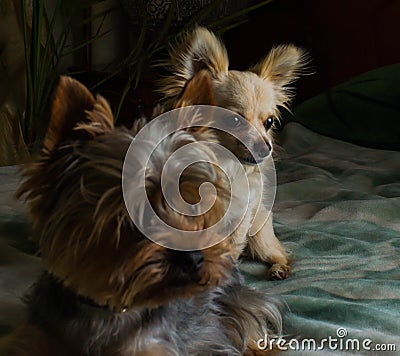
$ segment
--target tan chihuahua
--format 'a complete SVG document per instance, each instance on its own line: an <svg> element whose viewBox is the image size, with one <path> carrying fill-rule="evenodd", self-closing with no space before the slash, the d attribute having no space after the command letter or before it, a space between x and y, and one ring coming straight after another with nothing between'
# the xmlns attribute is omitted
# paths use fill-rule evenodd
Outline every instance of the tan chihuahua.
<svg viewBox="0 0 400 356"><path fill-rule="evenodd" d="M217 134L220 143L231 150L241 161L246 171L250 183L251 195L249 210L250 217L246 217L232 237L237 245L238 257L248 246L248 251L253 258L257 258L272 265L269 271L269 277L273 279L285 279L290 272L288 255L275 235L272 223L272 216L266 209L256 212L258 204L267 191L258 184L251 184L254 177L260 175L260 166L272 166L271 156L272 152L272 129L279 116L279 107L288 108L292 95L289 85L296 80L304 70L307 60L305 51L292 45L283 45L273 48L265 58L247 71L228 70L229 61L225 46L214 34L205 28L199 27L184 38L179 45L171 50L169 62L165 63L172 74L161 80L160 92L163 93L166 106L170 108L175 107L177 102L191 104L206 104L219 106L237 113L244 118L256 128L257 135L250 135L246 144L251 150L228 134L221 132ZM234 130L240 130L240 122L236 117L232 117L231 127L237 125ZM253 237L251 232L252 226L262 224ZM210 86L204 85L204 76L209 77ZM212 91L206 95L201 95L202 90ZM256 151L256 156L250 153ZM200 100L205 97L209 100ZM243 129L247 130L244 124Z"/></svg>

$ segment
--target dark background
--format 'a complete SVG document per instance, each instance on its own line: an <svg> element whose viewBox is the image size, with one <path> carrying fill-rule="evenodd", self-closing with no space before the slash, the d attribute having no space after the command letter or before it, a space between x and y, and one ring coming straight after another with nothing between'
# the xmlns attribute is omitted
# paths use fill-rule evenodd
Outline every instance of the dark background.
<svg viewBox="0 0 400 356"><path fill-rule="evenodd" d="M231 69L237 69L242 70L258 61L273 45L283 43L293 43L308 50L312 58L312 64L315 74L301 79L298 84L296 103L300 102L322 92L359 74L379 67L400 62L400 0L277 0L250 14L248 22L230 31L223 35L230 57Z"/></svg>
<svg viewBox="0 0 400 356"><path fill-rule="evenodd" d="M400 0L276 0L248 14L248 21L222 34L222 38L227 48L230 61L230 69L245 70L260 60L275 44L292 43L307 50L311 59L310 71L314 74L305 76L295 83L296 95L292 103L293 107L358 75L374 69L393 64L400 63ZM149 68L149 76L142 78L138 88L129 90L117 122L131 127L132 120L142 115L151 116L154 105L159 98L155 92L156 85L154 80L156 75L154 68ZM117 107L126 82L127 74L115 77L115 78L96 89L110 101L114 112ZM349 113L349 119L355 126L354 130L359 132L360 126L353 113ZM90 87L93 78L77 78ZM361 102L351 104L352 108L366 106ZM127 28L121 31L122 39L131 30ZM363 116L370 111L365 107L366 113L359 110L358 116ZM353 139L355 143L362 144L365 140ZM377 125L373 124L370 130L375 133ZM381 148L394 147L385 143ZM361 131L360 136L372 135ZM310 128L317 130L319 128L309 125ZM252 1L253 5L259 1ZM381 123L377 129L381 130ZM347 138L339 135L341 139ZM389 126L388 131L393 131ZM394 91L391 95L397 95Z"/></svg>

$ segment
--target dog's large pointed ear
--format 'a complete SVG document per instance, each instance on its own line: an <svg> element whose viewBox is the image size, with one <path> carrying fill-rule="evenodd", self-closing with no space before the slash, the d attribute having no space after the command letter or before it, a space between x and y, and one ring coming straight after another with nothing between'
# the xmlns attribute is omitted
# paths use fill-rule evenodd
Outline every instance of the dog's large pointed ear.
<svg viewBox="0 0 400 356"><path fill-rule="evenodd" d="M180 97L174 107L177 108L192 105L215 105L214 93L210 76L209 72L206 70L201 70L187 83Z"/></svg>
<svg viewBox="0 0 400 356"><path fill-rule="evenodd" d="M217 75L220 73L227 73L229 64L227 52L223 43L218 39L214 33L203 27L197 27L183 42L181 48L177 50L177 59L182 68L186 80L188 80L201 70L206 69L210 71L212 75Z"/></svg>
<svg viewBox="0 0 400 356"><path fill-rule="evenodd" d="M113 116L109 105L105 99L100 96L94 97L86 87L78 81L66 76L61 76L54 93L51 109L49 125L44 140L44 148L51 152L59 145L66 140L70 140L76 138L89 138L113 129Z"/></svg>
<svg viewBox="0 0 400 356"><path fill-rule="evenodd" d="M178 45L170 51L170 59L165 63L161 64L167 67L172 74L160 81L161 86L160 91L165 98L173 100L177 98L180 94L188 81L193 78L196 74L202 70L206 70L210 72L211 76L216 77L222 74L227 74L229 63L227 52L225 47L221 41L210 31L203 27L198 27L190 33L184 36Z"/></svg>
<svg viewBox="0 0 400 356"><path fill-rule="evenodd" d="M252 68L250 70L258 75L265 80L268 80L272 82L277 86L283 87L295 81L304 71L305 67L308 63L307 55L304 50L293 45L281 45L272 49L267 56Z"/></svg>

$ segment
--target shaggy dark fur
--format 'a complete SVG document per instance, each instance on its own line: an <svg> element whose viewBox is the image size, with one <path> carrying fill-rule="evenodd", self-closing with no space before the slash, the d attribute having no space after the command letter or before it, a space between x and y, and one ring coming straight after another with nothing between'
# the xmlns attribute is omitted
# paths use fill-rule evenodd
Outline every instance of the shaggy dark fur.
<svg viewBox="0 0 400 356"><path fill-rule="evenodd" d="M256 341L271 329L279 332L281 328L281 316L278 301L245 285L233 262L231 241L227 239L201 251L175 251L156 244L141 234L131 221L123 200L121 184L122 167L129 144L139 129L139 124L131 131L114 127L110 108L103 98L93 96L82 84L63 76L56 90L49 127L40 156L23 170L24 180L18 193L28 200L32 222L32 238L39 242L43 261L47 271L35 285L27 298L28 316L26 323L0 342L0 355L37 356L118 356L251 355L256 348ZM196 134L184 131L175 133L167 138L150 162L146 174L146 188L153 208L168 223L184 231L201 230L219 220L224 213L226 177L211 165L192 165L181 177L180 184L188 201L197 201L199 185L206 181L215 185L220 193L212 207L201 216L187 217L177 214L165 202L161 193L160 178L162 166L174 150L196 140L196 135L208 135L200 130ZM203 156L212 162L212 155L204 145ZM159 133L154 133L154 142L159 142ZM142 154L140 146L136 154ZM189 154L198 156L198 151Z"/></svg>

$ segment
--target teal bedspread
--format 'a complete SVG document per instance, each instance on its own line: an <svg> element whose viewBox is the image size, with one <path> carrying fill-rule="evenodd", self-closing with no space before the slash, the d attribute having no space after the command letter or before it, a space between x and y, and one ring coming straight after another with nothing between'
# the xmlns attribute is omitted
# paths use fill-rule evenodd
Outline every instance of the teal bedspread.
<svg viewBox="0 0 400 356"><path fill-rule="evenodd" d="M349 338L370 339L375 343L393 343L400 349L400 152L365 148L319 135L296 123L287 124L280 137L281 146L280 160L276 162L278 186L274 212L276 233L291 252L293 274L285 281L269 282L265 280L266 269L264 265L249 261L243 262L241 266L249 284L282 296L290 309L285 318L285 332L289 341L292 337L321 339L336 335L337 328L346 328ZM14 167L0 168L0 198L2 203L0 209L0 332L6 332L20 322L23 317L23 308L20 298L41 270L39 259L33 255L34 246L27 241L28 226L23 205L12 198L19 178ZM308 355L313 353L307 351L292 353ZM336 350L332 354L345 354ZM327 349L316 354L326 354ZM382 353L372 352L376 356Z"/></svg>
<svg viewBox="0 0 400 356"><path fill-rule="evenodd" d="M359 350L348 351L326 347L314 354L400 355L400 152L361 147L342 140L357 142L370 146L396 149L400 143L400 108L398 101L400 94L400 64L366 74L315 98L295 109L294 122L287 124L279 136L279 159L276 163L278 185L274 213L276 234L292 254L292 274L286 281L266 282L266 266L250 261L243 261L241 267L249 284L282 296L290 310L285 317L285 338L289 343L292 338L321 340L330 337L343 340L356 339L360 341L370 338L373 351ZM36 246L27 240L29 228L24 206L13 198L18 181L17 167L2 167L0 171L0 334L9 331L23 319L24 312L21 297L42 269L39 259L34 256ZM314 351L285 351L284 355L313 355ZM377 351L378 346L396 347L397 351ZM311 131L305 127L342 139L334 139ZM348 335L338 338L336 333L339 328Z"/></svg>
<svg viewBox="0 0 400 356"><path fill-rule="evenodd" d="M285 322L287 333L303 338L323 339L336 336L337 328L345 328L348 334L347 338L372 339L371 349L374 344L395 343L398 351L391 354L400 355L400 152L369 149L319 135L296 123L286 125L281 138L282 149L281 158L276 164L278 180L278 186L274 212L276 233L293 255L293 274L285 281L267 282L262 279L267 270L261 265L249 262L241 264L249 283L284 297L290 309ZM359 351L354 354L388 355L392 353L366 352Z"/></svg>
<svg viewBox="0 0 400 356"><path fill-rule="evenodd" d="M27 220L24 206L20 202L15 200L14 196L18 183L19 179L17 167L0 167L0 334L8 332L22 321L24 317L22 298L27 289L31 285L38 275L41 269L40 262L38 258L34 256L36 249L32 242L28 241L28 237L29 225Z"/></svg>

